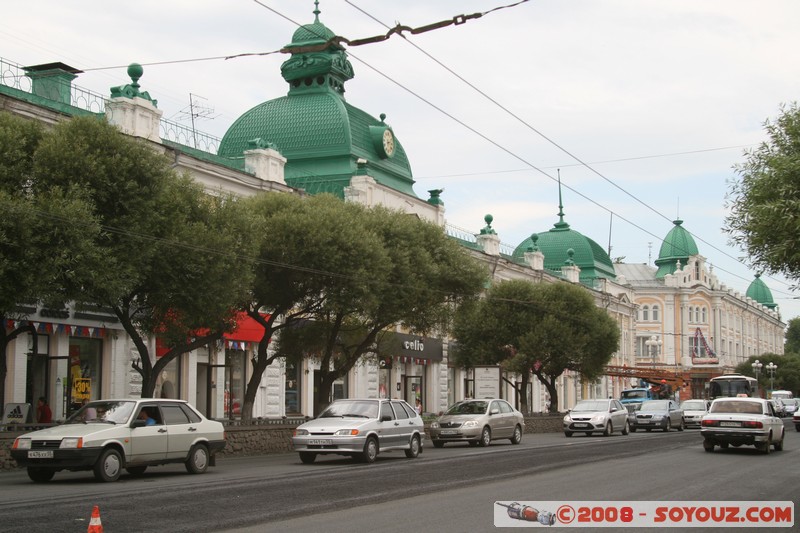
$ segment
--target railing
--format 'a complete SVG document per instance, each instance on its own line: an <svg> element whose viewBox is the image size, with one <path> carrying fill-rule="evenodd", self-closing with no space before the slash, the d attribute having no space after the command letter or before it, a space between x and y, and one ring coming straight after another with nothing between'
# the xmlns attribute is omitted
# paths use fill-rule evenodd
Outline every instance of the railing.
<svg viewBox="0 0 800 533"><path fill-rule="evenodd" d="M463 228L447 223L445 226L445 233L449 236L470 243L477 244L476 234ZM516 246L506 243L500 242L500 254L509 256L513 255Z"/></svg>
<svg viewBox="0 0 800 533"><path fill-rule="evenodd" d="M29 93L54 102L66 103L63 99L63 95L69 95L69 105L76 108L99 114L105 113L105 104L107 97L64 81L50 84L48 89L39 89L34 93L31 79L26 75L23 67L0 57L0 85ZM162 139L212 154L216 154L220 143L220 139L211 135L197 131L190 127L164 119L160 123L160 134Z"/></svg>

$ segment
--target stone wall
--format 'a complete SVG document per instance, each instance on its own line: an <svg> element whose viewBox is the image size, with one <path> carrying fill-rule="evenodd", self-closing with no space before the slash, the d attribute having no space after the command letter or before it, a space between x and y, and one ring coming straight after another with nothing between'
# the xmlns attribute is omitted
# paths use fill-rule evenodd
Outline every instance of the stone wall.
<svg viewBox="0 0 800 533"><path fill-rule="evenodd" d="M256 425L225 425L227 445L221 453L222 456L250 456L274 453L283 453L292 451L291 438L293 429L302 421L298 420L289 422L273 421ZM535 415L525 419L525 433L549 433L562 431L562 415ZM16 437L28 431L7 430L0 430L0 472L12 470L17 468L16 462L10 457L10 449Z"/></svg>

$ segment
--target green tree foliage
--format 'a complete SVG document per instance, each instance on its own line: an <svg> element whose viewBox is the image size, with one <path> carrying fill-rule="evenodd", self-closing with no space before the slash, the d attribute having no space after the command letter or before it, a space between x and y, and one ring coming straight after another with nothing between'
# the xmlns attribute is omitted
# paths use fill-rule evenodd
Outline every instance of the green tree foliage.
<svg viewBox="0 0 800 533"><path fill-rule="evenodd" d="M251 255L251 221L245 211L238 210L233 199L209 196L187 176L177 175L171 167L171 161L146 143L123 135L113 126L94 118L76 118L55 127L38 145L33 161L34 193L54 188L83 190L92 205L92 212L102 226L102 232L92 242L99 258L79 278L83 301L112 308L141 357L132 365L142 376L142 397L153 396L157 377L166 365L180 355L219 339L223 332L231 328L234 309L244 300L250 280L250 267L242 267L243 259ZM169 351L157 360L149 351L147 339L157 335Z"/></svg>
<svg viewBox="0 0 800 533"><path fill-rule="evenodd" d="M315 412L328 403L334 381L346 375L355 365L369 357L385 355L392 344L392 335L386 331L398 325L405 330L421 334L447 331L455 308L463 300L476 297L481 288L486 275L483 269L470 259L459 245L447 237L440 227L400 212L380 207L368 208L352 204L342 204L339 208L345 211L352 228L346 228L347 236L336 236L348 243L344 250L325 248L327 262L324 275L327 279L324 291L310 296L307 316L313 323L282 332L276 354L296 358L300 353L319 362L319 370L315 372ZM366 248L366 255L354 254L351 250L355 245ZM340 226L337 231L346 230Z"/></svg>
<svg viewBox="0 0 800 533"><path fill-rule="evenodd" d="M760 373L758 377L759 381L759 385L762 391L762 396L766 397L770 387L770 377L766 370L766 366L770 363L779 366L774 375L774 390L790 390L797 396L800 392L800 354L794 353L788 353L784 355L780 355L771 353L767 353L756 356L750 356L748 360L741 363L735 368L735 372L741 374L756 377L752 365L757 359L763 365Z"/></svg>
<svg viewBox="0 0 800 533"><path fill-rule="evenodd" d="M787 354L795 354L800 355L800 317L795 317L797 318L789 319L788 326L785 336L786 340L784 348L784 352Z"/></svg>
<svg viewBox="0 0 800 533"><path fill-rule="evenodd" d="M588 290L580 286L566 283L536 284L520 280L500 282L490 289L483 300L461 307L456 318L454 333L459 345L455 363L465 367L498 363L506 371L521 375L521 385L516 388L522 410L528 411L526 389L532 374L546 387L550 396L550 412L557 412L558 394L555 384L564 371L571 370L590 380L602 374L604 367L618 348L619 328L614 320L605 312L596 306Z"/></svg>
<svg viewBox="0 0 800 533"><path fill-rule="evenodd" d="M31 309L36 307L40 302L63 301L74 296L78 288L77 279L96 258L92 253L91 239L98 234L99 228L91 213L91 207L82 191L76 188L52 188L34 191L36 183L32 172L35 149L46 133L38 123L0 112L0 216L0 408L5 394L5 385L7 370L6 350L9 343L23 334L31 334L34 351L38 351L36 331L26 319ZM8 320L13 320L14 327L7 328Z"/></svg>
<svg viewBox="0 0 800 533"><path fill-rule="evenodd" d="M746 153L747 161L735 167L740 178L731 183L727 203L730 213L725 222L725 231L731 235L731 241L746 251L754 265L772 273L782 273L788 277L796 280L800 279L800 108L795 104L781 107L781 114L776 120L764 122L768 140Z"/></svg>

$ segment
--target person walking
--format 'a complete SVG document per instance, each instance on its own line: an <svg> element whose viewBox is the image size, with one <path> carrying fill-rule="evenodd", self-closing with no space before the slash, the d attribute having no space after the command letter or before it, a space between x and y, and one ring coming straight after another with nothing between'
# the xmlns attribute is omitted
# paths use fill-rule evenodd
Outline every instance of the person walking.
<svg viewBox="0 0 800 533"><path fill-rule="evenodd" d="M37 423L52 423L52 412L49 406L45 397L41 396L38 400L37 404L36 419Z"/></svg>

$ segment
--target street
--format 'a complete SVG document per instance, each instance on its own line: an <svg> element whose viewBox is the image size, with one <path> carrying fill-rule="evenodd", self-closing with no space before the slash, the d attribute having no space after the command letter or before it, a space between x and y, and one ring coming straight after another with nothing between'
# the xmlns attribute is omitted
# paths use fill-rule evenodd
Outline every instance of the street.
<svg viewBox="0 0 800 533"><path fill-rule="evenodd" d="M423 455L412 461L400 453L382 454L372 466L333 456L319 458L314 465L302 465L295 453L258 457L221 458L205 475L191 476L180 466L152 467L139 479L124 474L118 483L98 484L89 472L59 472L49 484L32 484L24 471L0 475L0 508L5 532L85 532L94 504L99 506L104 530L113 533L148 531L190 532L323 531L488 531L494 529L494 501L793 501L797 507L800 482L800 434L788 423L784 451L764 456L751 447L731 448L710 454L703 451L699 430L674 431L667 434L640 432L626 436L565 438L562 434L526 434L520 446L500 441L485 449L454 445L435 450L427 440Z"/></svg>

